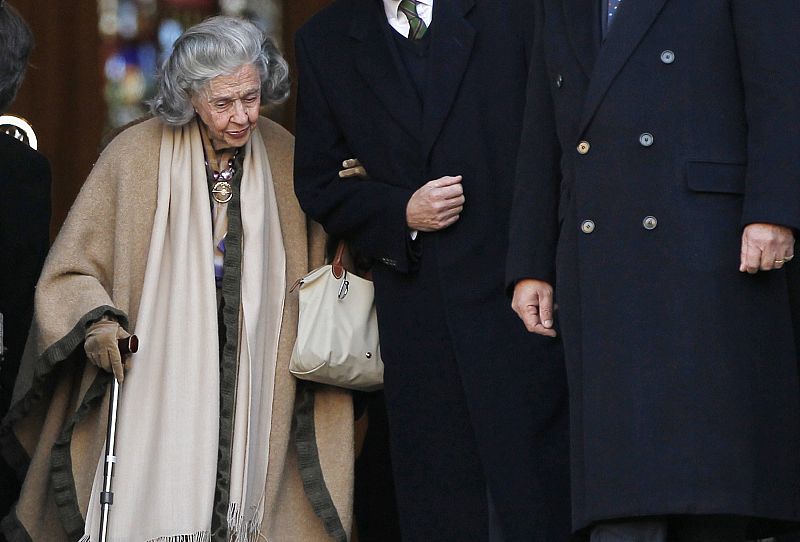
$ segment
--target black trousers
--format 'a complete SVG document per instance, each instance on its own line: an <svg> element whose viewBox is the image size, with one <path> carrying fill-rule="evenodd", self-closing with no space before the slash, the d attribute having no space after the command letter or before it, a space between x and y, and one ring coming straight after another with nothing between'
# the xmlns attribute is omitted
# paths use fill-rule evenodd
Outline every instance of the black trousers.
<svg viewBox="0 0 800 542"><path fill-rule="evenodd" d="M486 483L455 357L450 349L448 333L433 322L426 322L414 331L414 340L425 345L431 356L385 361L385 392L391 447L391 456L402 537L403 542L456 542L465 541L484 542L488 540L488 509Z"/></svg>
<svg viewBox="0 0 800 542"><path fill-rule="evenodd" d="M361 452L356 460L355 473L354 513L360 542L401 542L400 529L394 490L394 483L391 467L388 428L383 392L365 393L356 392L353 397L358 419L363 415L368 417L368 424Z"/></svg>

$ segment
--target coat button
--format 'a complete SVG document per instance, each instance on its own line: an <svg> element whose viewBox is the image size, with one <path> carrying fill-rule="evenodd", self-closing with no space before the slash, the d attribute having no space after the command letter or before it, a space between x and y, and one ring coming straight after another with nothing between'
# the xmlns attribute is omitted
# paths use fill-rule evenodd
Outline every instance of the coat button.
<svg viewBox="0 0 800 542"><path fill-rule="evenodd" d="M639 141L642 146L647 147L652 146L654 142L654 138L652 134L650 133L644 132L646 133L642 133L639 137Z"/></svg>
<svg viewBox="0 0 800 542"><path fill-rule="evenodd" d="M657 226L658 222L655 216L646 216L643 220L642 222L643 226L646 230L654 230Z"/></svg>
<svg viewBox="0 0 800 542"><path fill-rule="evenodd" d="M564 81L563 75L559 74L556 76L555 83L558 89L562 88Z"/></svg>
<svg viewBox="0 0 800 542"><path fill-rule="evenodd" d="M662 63L667 64L672 64L675 60L675 54L673 51L669 50L663 50L660 56Z"/></svg>
<svg viewBox="0 0 800 542"><path fill-rule="evenodd" d="M590 149L590 145L588 141L582 141L577 145L577 150L579 154L584 155L588 153Z"/></svg>
<svg viewBox="0 0 800 542"><path fill-rule="evenodd" d="M581 231L586 234L590 234L594 231L595 227L595 223L591 220L584 220L581 225Z"/></svg>

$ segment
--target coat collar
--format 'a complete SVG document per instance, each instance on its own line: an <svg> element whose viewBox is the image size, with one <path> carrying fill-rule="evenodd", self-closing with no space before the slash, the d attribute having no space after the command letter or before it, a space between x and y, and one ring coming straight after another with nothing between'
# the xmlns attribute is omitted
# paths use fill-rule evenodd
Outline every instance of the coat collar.
<svg viewBox="0 0 800 542"><path fill-rule="evenodd" d="M438 137L454 102L470 59L476 32L466 18L474 6L476 0L440 0L434 3L434 9L431 40L431 54L428 67L429 75L425 97L425 106L423 118L423 151L427 157Z"/></svg>
<svg viewBox="0 0 800 542"><path fill-rule="evenodd" d="M592 69L589 86L584 103L579 133L583 134L608 90L611 84L650 28L668 0L630 0L623 4L618 15L598 53ZM591 0L566 0L570 2L589 1Z"/></svg>
<svg viewBox="0 0 800 542"><path fill-rule="evenodd" d="M419 139L420 135L412 117L408 112L419 110L418 98L410 81L399 72L399 60L387 42L383 26L386 24L382 0L354 0L352 4L353 11L349 37L358 42L355 61L358 71L383 105L396 121L413 137Z"/></svg>
<svg viewBox="0 0 800 542"><path fill-rule="evenodd" d="M591 76L595 60L600 46L601 23L600 14L600 0L564 0L563 9L570 43L581 66L587 77Z"/></svg>
<svg viewBox="0 0 800 542"><path fill-rule="evenodd" d="M475 36L475 30L465 18L477 0L439 0L434 2L434 11L431 29L431 51L428 70L430 75L425 93L425 105L422 134L417 132L407 112L417 110L419 106L416 92L408 78L399 72L401 63L388 44L384 33L385 17L381 0L354 0L352 21L349 36L359 42L356 57L356 67L361 75L396 121L413 136L422 141L423 151L426 157L434 145L453 103L469 61Z"/></svg>

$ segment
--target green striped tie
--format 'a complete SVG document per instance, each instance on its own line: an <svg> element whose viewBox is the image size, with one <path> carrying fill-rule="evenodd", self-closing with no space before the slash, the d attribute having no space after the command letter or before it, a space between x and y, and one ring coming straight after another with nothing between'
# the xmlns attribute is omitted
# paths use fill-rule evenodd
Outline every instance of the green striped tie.
<svg viewBox="0 0 800 542"><path fill-rule="evenodd" d="M401 0L398 10L407 16L410 26L408 39L414 40L421 39L425 34L427 30L427 26L423 20L419 15L417 9L418 0Z"/></svg>

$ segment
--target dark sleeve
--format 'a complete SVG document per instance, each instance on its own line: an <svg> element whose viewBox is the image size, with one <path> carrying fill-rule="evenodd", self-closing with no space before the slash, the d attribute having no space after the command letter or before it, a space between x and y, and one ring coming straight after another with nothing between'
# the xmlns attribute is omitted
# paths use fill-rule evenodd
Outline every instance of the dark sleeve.
<svg viewBox="0 0 800 542"><path fill-rule="evenodd" d="M797 142L800 138L800 53L796 46L800 24L800 4L795 0L732 0L731 5L744 91L748 130L748 157L745 198L742 221L743 225L760 222L786 225L800 231L800 156L797 151Z"/></svg>
<svg viewBox="0 0 800 542"><path fill-rule="evenodd" d="M515 180L515 185L510 222L510 238L506 266L506 278L508 290L512 290L515 283L523 278L533 278L553 283L555 279L555 253L558 235L558 210L560 187L560 150L556 133L552 98L544 58L542 34L543 8L538 1L535 15L536 25L529 69L525 112Z"/></svg>
<svg viewBox="0 0 800 542"><path fill-rule="evenodd" d="M49 163L46 158L42 157L39 167L37 183L38 187L31 202L32 211L30 217L32 218L31 231L32 255L34 262L35 275L34 284L40 275L50 244L51 196L51 172Z"/></svg>
<svg viewBox="0 0 800 542"><path fill-rule="evenodd" d="M4 317L4 340L7 351L0 373L0 378L4 402L10 399L20 360L32 318L35 287L49 248L50 198L51 176L49 162L41 155L32 152L23 165L19 163L20 170L14 183L17 196L1 206L3 210L0 227L3 253L14 265L2 265L0 272L0 310Z"/></svg>
<svg viewBox="0 0 800 542"><path fill-rule="evenodd" d="M295 158L295 192L304 211L323 226L330 235L345 239L358 249L359 253L382 262L400 272L409 272L415 252L411 248L406 218L406 207L413 190L376 180L354 179L340 179L338 175L343 159L359 158L348 146L345 136L325 95L301 32L296 38L296 52L299 74Z"/></svg>

